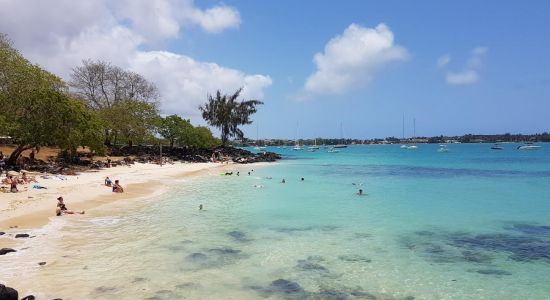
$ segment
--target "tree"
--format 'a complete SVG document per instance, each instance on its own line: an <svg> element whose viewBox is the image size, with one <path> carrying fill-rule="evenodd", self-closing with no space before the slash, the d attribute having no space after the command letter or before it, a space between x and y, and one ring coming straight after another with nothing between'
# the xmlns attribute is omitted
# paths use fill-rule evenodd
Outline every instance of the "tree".
<svg viewBox="0 0 550 300"><path fill-rule="evenodd" d="M194 148L212 148L220 145L221 141L215 138L209 128L202 126L197 126L192 129L190 139L187 145Z"/></svg>
<svg viewBox="0 0 550 300"><path fill-rule="evenodd" d="M99 122L86 108L83 103L73 99L68 95L66 87L61 79L26 60L11 44L5 35L0 35L0 121L3 127L1 131L7 133L14 139L17 146L8 159L7 163L14 165L21 154L25 150L46 145L58 145L63 149L74 153L78 145L89 146L98 149Z"/></svg>
<svg viewBox="0 0 550 300"><path fill-rule="evenodd" d="M130 101L153 103L157 102L159 95L157 87L152 83L147 81L143 76L134 72L124 70L107 62L101 61L83 60L82 65L73 69L69 85L78 97L84 99L91 108L98 109L108 108L121 102Z"/></svg>
<svg viewBox="0 0 550 300"><path fill-rule="evenodd" d="M135 143L139 143L145 139L147 135L153 135L158 119L158 110L156 105L150 103L138 101L123 101L109 107L99 110L98 113L103 121L103 125L109 135L109 139L112 138L115 144L119 138L123 138L126 143L131 146Z"/></svg>
<svg viewBox="0 0 550 300"><path fill-rule="evenodd" d="M257 111L256 106L264 103L258 100L250 100L236 101L243 89L241 88L231 95L224 94L223 97L218 89L215 97L208 95L208 102L198 108L202 111L202 117L210 125L220 129L222 145L226 146L229 137L236 137L240 139L244 138L244 134L239 128L240 125L251 124L252 122L249 117Z"/></svg>
<svg viewBox="0 0 550 300"><path fill-rule="evenodd" d="M186 136L192 131L193 127L190 122L190 120L183 119L177 115L171 115L164 118L161 118L158 130L160 135L164 138L169 141L170 147L172 149L177 140L178 141L185 143Z"/></svg>
<svg viewBox="0 0 550 300"><path fill-rule="evenodd" d="M145 122L154 121L154 118L144 117L143 113L147 114L158 109L158 99L159 95L157 87L142 76L134 72L124 70L107 62L101 61L84 60L82 65L73 69L69 85L74 94L85 101L88 107L98 112L106 127L104 128L105 144L110 145L124 131L130 146L134 140L141 138L155 123L139 124L139 122ZM120 122L121 116L125 116L124 121L132 124ZM124 111L125 108L132 108L130 112ZM131 118L133 114L137 116L137 120Z"/></svg>

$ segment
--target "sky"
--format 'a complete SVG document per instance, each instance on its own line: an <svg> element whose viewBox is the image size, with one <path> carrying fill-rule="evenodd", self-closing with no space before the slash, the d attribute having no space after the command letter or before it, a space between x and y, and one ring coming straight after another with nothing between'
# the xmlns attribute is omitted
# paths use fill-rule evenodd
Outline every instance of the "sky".
<svg viewBox="0 0 550 300"><path fill-rule="evenodd" d="M8 34L14 45L31 61L69 81L71 70L85 59L100 59L141 74L160 88L162 114L178 114L196 124L204 124L197 107L218 89L228 94L244 86L243 99L259 99L265 103L253 117L254 124L245 126L245 133L252 138L283 138L342 137L359 139L391 136L402 137L403 115L405 120L405 136L412 136L415 119L417 136L513 133L533 133L550 131L550 23L550 1L409 1L249 0L203 1L181 0L105 0L85 1L63 0L0 0L0 32Z"/></svg>

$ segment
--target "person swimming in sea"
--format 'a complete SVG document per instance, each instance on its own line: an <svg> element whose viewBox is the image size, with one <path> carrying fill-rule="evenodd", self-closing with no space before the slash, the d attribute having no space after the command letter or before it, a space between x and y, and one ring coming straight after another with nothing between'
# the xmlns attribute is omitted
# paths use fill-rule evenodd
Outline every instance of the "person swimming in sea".
<svg viewBox="0 0 550 300"><path fill-rule="evenodd" d="M202 211L203 209L203 204L200 204L199 207L199 211Z"/></svg>
<svg viewBox="0 0 550 300"><path fill-rule="evenodd" d="M362 196L363 194L363 190L361 189L360 188L357 194L357 195Z"/></svg>
<svg viewBox="0 0 550 300"><path fill-rule="evenodd" d="M111 187L112 186L112 182L110 178L108 177L106 177L104 182L105 186Z"/></svg>
<svg viewBox="0 0 550 300"><path fill-rule="evenodd" d="M302 181L306 180L302 177L301 180Z"/></svg>
<svg viewBox="0 0 550 300"><path fill-rule="evenodd" d="M285 179L283 178L281 182L282 183L286 183Z"/></svg>

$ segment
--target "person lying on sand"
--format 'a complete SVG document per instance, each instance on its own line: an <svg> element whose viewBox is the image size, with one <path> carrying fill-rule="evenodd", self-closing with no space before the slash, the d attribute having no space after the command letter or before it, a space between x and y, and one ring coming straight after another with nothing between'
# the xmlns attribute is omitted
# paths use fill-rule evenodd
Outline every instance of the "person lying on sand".
<svg viewBox="0 0 550 300"><path fill-rule="evenodd" d="M122 187L119 183L119 180L115 180L115 182L113 186L112 187L112 191L116 193L123 193L124 191Z"/></svg>
<svg viewBox="0 0 550 300"><path fill-rule="evenodd" d="M56 209L56 216L60 216L64 214L85 214L85 211L76 212L74 211L68 210L65 204L64 203L63 196L62 198L61 196L57 198L58 202Z"/></svg>
<svg viewBox="0 0 550 300"><path fill-rule="evenodd" d="M104 182L105 186L111 187L112 186L112 182L110 178L108 177L106 177Z"/></svg>
<svg viewBox="0 0 550 300"><path fill-rule="evenodd" d="M28 173L24 172L22 174L22 179L24 183L29 183L33 182L38 183L38 182L34 176L27 176L27 174Z"/></svg>

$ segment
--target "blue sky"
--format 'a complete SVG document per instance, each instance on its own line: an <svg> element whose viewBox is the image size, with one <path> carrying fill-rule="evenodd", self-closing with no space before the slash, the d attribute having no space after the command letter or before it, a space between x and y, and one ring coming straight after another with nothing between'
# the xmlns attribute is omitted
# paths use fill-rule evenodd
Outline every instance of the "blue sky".
<svg viewBox="0 0 550 300"><path fill-rule="evenodd" d="M242 23L239 29L212 36L190 32L190 41L172 43L172 51L187 53L202 60L211 61L253 73L269 74L274 83L265 90L265 104L255 118L262 137L294 137L298 121L301 137L322 136L340 136L338 123L342 122L346 137L363 138L393 136L401 136L402 114L406 116L407 135L412 135L412 118L416 117L417 135L520 132L527 133L550 131L550 122L546 116L550 108L550 19L546 15L550 10L550 1L530 1L528 5L521 1L255 1L225 1L229 5L236 7L241 15ZM371 28L381 23L386 24L394 34L396 43L407 49L411 56L405 61L388 64L373 76L371 81L347 93L336 95L319 95L305 101L297 101L291 96L301 89L306 79L315 69L312 55L322 51L327 42L344 31L352 23ZM449 69L461 70L475 47L488 47L483 68L476 83L465 85L451 85L445 81L445 71L437 67L437 59L446 54L450 55ZM255 137L255 125L247 131Z"/></svg>
<svg viewBox="0 0 550 300"><path fill-rule="evenodd" d="M401 136L403 113L406 120L406 136L412 136L412 119L416 117L416 131L418 136L506 133L532 133L550 131L547 113L550 109L550 28L550 1L310 1L272 0L268 1L118 0L73 1L57 0L5 0L0 3L0 31L6 32L26 57L70 81L70 70L86 59L100 59L140 73L158 85L161 95L161 109L164 114L177 113L197 123L202 123L197 107L206 100L206 95L220 89L228 94L244 85L246 98L261 98L265 103L254 117L255 124L244 128L250 137L255 138L257 124L261 138L295 138L297 122L300 137L340 137L340 122L346 138L364 138Z"/></svg>

